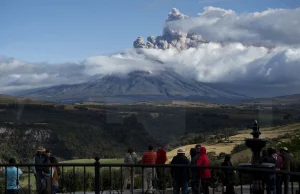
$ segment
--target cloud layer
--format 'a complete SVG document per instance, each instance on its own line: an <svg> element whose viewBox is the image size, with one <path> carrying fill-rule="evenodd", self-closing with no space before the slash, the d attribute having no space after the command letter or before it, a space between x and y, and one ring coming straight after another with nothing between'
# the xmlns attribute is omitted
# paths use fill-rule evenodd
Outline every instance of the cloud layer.
<svg viewBox="0 0 300 194"><path fill-rule="evenodd" d="M0 92L39 87L45 87L53 85L79 83L93 79L106 74L125 74L134 70L145 70L153 72L167 68L172 68L177 72L187 77L195 79L201 82L229 84L248 87L257 89L268 88L276 95L281 95L277 88L295 88L291 90L286 90L285 94L297 92L300 85L300 49L300 19L300 8L288 10L284 9L267 10L263 12L240 14L233 11L214 7L207 7L196 17L190 17L183 14L174 8L168 15L162 35L158 36L149 36L146 41L140 36L133 44L135 49L129 49L121 53L110 56L99 56L88 58L78 64L31 64L14 59L0 58Z"/></svg>

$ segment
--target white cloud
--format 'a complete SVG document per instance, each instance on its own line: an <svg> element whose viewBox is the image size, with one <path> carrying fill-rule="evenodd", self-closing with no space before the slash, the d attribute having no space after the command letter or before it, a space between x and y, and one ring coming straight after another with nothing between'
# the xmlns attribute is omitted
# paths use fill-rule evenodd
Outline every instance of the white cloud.
<svg viewBox="0 0 300 194"><path fill-rule="evenodd" d="M61 64L57 65L45 64L31 64L13 59L0 61L0 91L9 91L22 88L33 88L39 86L43 87L53 85L80 83L100 74L125 74L134 70L145 70L153 72L166 68L172 68L182 75L207 83L226 83L236 88L247 87L251 90L269 88L269 92L273 94L282 92L289 93L295 92L300 84L300 50L300 8L288 10L280 9L276 10L272 9L263 12L239 14L231 10L212 7L207 7L197 17L191 18L184 17L180 20L168 22L167 28L173 30L174 36L183 33L176 33L183 31L187 33L193 32L199 35L204 41L209 42L191 46L171 47L165 50L152 48L153 49L129 49L122 53L109 56L99 56L88 58L79 64ZM189 44L189 39L177 41L183 44ZM176 11L176 15L180 17L181 13ZM289 85L291 90L285 90ZM281 88L278 92L273 92ZM182 39L182 36L176 36Z"/></svg>

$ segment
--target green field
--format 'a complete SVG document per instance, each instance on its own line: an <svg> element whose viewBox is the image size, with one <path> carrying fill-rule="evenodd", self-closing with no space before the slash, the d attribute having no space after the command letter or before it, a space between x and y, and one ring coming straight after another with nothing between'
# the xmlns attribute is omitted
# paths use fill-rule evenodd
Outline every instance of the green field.
<svg viewBox="0 0 300 194"><path fill-rule="evenodd" d="M35 189L35 178L33 174L28 175L26 173L20 182L21 187L28 188L29 178L30 180L30 188ZM95 160L93 159L77 159L75 160L70 160L61 162L59 163L76 164L91 164L95 162ZM122 158L118 159L102 159L99 161L103 164L122 164L124 159ZM86 172L94 173L94 167L86 167ZM64 167L63 170L64 173L73 169L72 167ZM75 171L79 170L80 171L84 171L84 167L75 167L74 169Z"/></svg>

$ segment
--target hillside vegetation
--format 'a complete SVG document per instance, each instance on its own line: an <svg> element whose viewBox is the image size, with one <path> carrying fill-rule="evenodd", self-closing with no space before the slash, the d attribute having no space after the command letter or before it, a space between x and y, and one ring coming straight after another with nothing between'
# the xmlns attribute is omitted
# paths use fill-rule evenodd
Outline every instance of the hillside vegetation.
<svg viewBox="0 0 300 194"><path fill-rule="evenodd" d="M65 160L81 158L92 158L98 155L102 158L111 158L122 157L128 146L132 146L140 153L146 150L149 144L156 145L157 141L169 145L170 149L181 145L208 142L210 147L213 141L222 139L230 134L238 135L238 131L251 127L254 118L259 119L261 127L271 127L298 122L300 111L296 109L254 109L245 105L231 105L180 101L152 102L127 105L107 105L96 103L89 103L69 105L40 102L7 96L1 96L0 101L0 134L2 138L0 145L0 158L5 161L10 157L15 157L22 161L31 159L37 145L42 145L52 150L55 155ZM226 144L221 145L221 152L231 149L235 144ZM206 139L212 136L218 136L218 138ZM218 149L213 151L218 153Z"/></svg>

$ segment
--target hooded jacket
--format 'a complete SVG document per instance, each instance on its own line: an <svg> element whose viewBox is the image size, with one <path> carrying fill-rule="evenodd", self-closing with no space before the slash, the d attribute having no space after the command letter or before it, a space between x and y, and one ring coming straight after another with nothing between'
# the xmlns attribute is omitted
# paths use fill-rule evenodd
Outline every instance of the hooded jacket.
<svg viewBox="0 0 300 194"><path fill-rule="evenodd" d="M210 165L210 161L206 153L206 149L205 147L201 147L200 150L200 156L197 161L197 165L202 166L208 166ZM206 169L201 168L200 171L200 176L202 179L206 179L211 178L211 174L210 169L204 168Z"/></svg>

